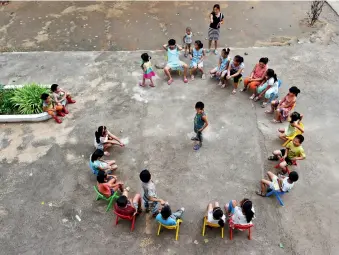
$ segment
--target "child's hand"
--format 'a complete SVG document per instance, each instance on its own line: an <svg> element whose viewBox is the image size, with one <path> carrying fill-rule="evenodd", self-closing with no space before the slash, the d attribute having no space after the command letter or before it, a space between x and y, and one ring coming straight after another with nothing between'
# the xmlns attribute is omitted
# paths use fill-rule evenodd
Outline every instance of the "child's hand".
<svg viewBox="0 0 339 255"><path fill-rule="evenodd" d="M120 143L120 147L124 147L125 145L126 144Z"/></svg>
<svg viewBox="0 0 339 255"><path fill-rule="evenodd" d="M160 199L160 204L163 205L166 203L164 200Z"/></svg>
<svg viewBox="0 0 339 255"><path fill-rule="evenodd" d="M228 79L231 79L231 77L232 76L228 75L227 74L226 79L230 80Z"/></svg>
<svg viewBox="0 0 339 255"><path fill-rule="evenodd" d="M222 73L218 71L216 74L218 76L222 75L220 74Z"/></svg>

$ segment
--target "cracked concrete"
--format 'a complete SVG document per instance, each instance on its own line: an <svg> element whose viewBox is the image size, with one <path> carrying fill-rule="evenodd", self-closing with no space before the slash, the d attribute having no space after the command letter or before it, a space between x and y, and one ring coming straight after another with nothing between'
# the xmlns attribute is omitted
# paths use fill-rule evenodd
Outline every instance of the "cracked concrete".
<svg viewBox="0 0 339 255"><path fill-rule="evenodd" d="M298 166L300 179L291 193L283 197L286 207L280 207L275 199L257 197L254 193L263 174L274 166L265 159L273 149L280 148L282 142L277 139L277 128L287 125L273 125L260 106L248 100L249 95L240 93L232 97L230 88L220 89L215 81L198 79L185 85L177 75L173 84L168 87L161 71L157 70L156 88L141 88L137 86L140 75L139 59L141 52L91 52L5 53L0 56L3 65L0 80L9 83L15 78L16 83L39 82L46 84L55 82L70 90L78 102L70 107L70 113L59 126L52 121L32 124L11 124L1 125L0 147L1 174L0 203L1 230L0 243L2 254L109 254L113 253L136 254L224 254L226 250L231 254L335 254L338 248L339 238L336 216L339 212L336 202L338 193L336 188L338 181L336 152L338 148L337 128L339 123L337 111L338 106L337 79L335 72L339 67L337 45L338 37L331 37L331 45L305 43L287 47L279 47L232 49L231 55L249 53L245 57L246 75L261 56L267 56L270 60L269 64L283 81L282 94L291 86L297 85L301 90L296 109L305 115L305 148L308 158ZM96 126L106 124L113 133L129 141L125 149L115 148L112 154L120 167L116 174L132 188L132 193L141 192L138 172L146 167L151 170L158 189L159 196L169 201L173 208L185 206L186 210L179 241L174 241L173 233L165 231L157 238L155 222L143 215L137 219L135 232L129 233L129 223L123 222L113 227L113 213L105 213L105 203L96 201L92 190L95 180L88 167L88 158L93 149L93 137ZM247 197L253 200L257 213L252 241L247 241L245 233L237 232L233 241L219 239L219 231L207 230L207 237L201 237L202 218L207 203L216 199L223 204L232 199L241 199ZM190 139L195 103L198 99L204 101L211 126L206 130L204 147L198 152L193 152ZM217 57L210 54L205 62L206 70L215 66ZM163 52L150 52L154 63L163 60ZM76 214L80 216L81 222L75 219ZM279 248L279 243L284 244L284 249Z"/></svg>

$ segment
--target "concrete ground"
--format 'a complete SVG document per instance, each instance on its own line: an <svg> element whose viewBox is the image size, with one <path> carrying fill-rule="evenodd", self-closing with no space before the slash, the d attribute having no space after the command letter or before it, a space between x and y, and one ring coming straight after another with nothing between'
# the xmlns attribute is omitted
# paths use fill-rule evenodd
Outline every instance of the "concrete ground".
<svg viewBox="0 0 339 255"><path fill-rule="evenodd" d="M77 51L159 49L171 36L181 42L186 26L191 26L194 33L194 40L201 39L207 46L208 14L212 11L213 2L200 2L170 1L130 2L126 1L118 2L78 2L65 1L52 2L48 1L34 2L13 1L8 5L0 7L0 51ZM310 7L310 3L305 1L290 2L282 1L277 2L257 1L233 1L229 2L221 2L221 10L225 15L225 23L221 28L220 46L245 47L256 45L274 45L285 44L300 37L304 37L320 28L309 28L305 23L306 13ZM338 25L338 18L331 9L326 5L321 16L327 22Z"/></svg>
<svg viewBox="0 0 339 255"><path fill-rule="evenodd" d="M0 78L5 84L15 80L17 84L33 81L48 84L56 82L73 93L78 103L70 106L70 113L59 126L53 121L25 124L1 124L0 142L1 154L0 223L1 233L0 240L1 254L226 254L337 254L339 237L337 216L339 212L337 184L339 180L337 165L338 138L337 134L339 98L336 87L339 64L338 40L328 45L306 43L285 47L233 49L232 55L248 53L245 59L246 75L261 56L266 56L271 60L269 64L283 81L282 95L292 86L297 86L302 90L295 109L305 116L305 150L308 158L297 167L300 178L291 192L283 197L286 207L280 207L275 198L263 198L255 195L260 180L267 170L273 169L273 163L266 160L271 151L281 147L276 129L287 124L272 124L259 105L248 100L249 94L241 92L232 97L230 88L222 89L214 81L197 79L185 85L178 76L172 85L168 87L161 71L157 71L156 88L141 88L137 86L140 75L139 58L140 52L79 52L3 53L0 58L2 68ZM142 214L137 220L135 231L130 234L128 221L113 227L113 212L105 213L106 202L96 200L93 188L95 179L88 167L88 159L93 150L94 131L100 125L106 125L115 134L124 139L127 148L114 148L111 158L117 160L119 168L116 174L132 188L131 193L142 192L138 174L142 169L147 168L152 172L160 197L168 200L174 209L184 206L186 210L178 241L174 241L174 232L164 231L158 238L155 222ZM240 200L245 197L252 199L256 210L255 226L252 241L247 240L246 233L236 232L233 241L220 238L219 231L208 229L205 237L201 236L202 220L206 206L211 201L218 200L222 205L232 199ZM198 152L193 152L190 138L193 129L194 105L197 100L204 101L211 126L206 130L204 147ZM210 55L205 62L206 70L215 66L216 56ZM154 62L163 60L163 52L151 52ZM82 219L80 223L76 218L76 214Z"/></svg>

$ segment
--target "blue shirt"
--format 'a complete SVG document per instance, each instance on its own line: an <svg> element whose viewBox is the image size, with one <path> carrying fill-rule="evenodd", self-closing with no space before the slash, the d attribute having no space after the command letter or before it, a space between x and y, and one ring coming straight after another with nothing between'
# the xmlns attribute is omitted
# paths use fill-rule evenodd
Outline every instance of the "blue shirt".
<svg viewBox="0 0 339 255"><path fill-rule="evenodd" d="M194 129L196 130L201 129L204 125L205 123L203 119L201 118L206 115L204 111L202 114L198 114L198 112L195 116L194 121Z"/></svg>
<svg viewBox="0 0 339 255"><path fill-rule="evenodd" d="M170 217L165 220L164 218L163 220L161 213L159 213L156 217L156 221L157 221L164 225L171 226L177 225L176 224L176 219L172 217L171 218L172 214Z"/></svg>

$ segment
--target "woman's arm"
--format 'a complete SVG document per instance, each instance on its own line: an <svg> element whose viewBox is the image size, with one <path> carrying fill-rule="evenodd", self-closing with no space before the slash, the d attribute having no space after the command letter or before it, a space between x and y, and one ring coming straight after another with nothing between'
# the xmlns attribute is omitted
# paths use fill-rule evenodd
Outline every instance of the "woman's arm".
<svg viewBox="0 0 339 255"><path fill-rule="evenodd" d="M257 64L256 64L252 70L252 71L250 75L250 79L254 81L253 76L254 76L254 72L256 68Z"/></svg>
<svg viewBox="0 0 339 255"><path fill-rule="evenodd" d="M210 14L210 23L213 23L213 14Z"/></svg>

